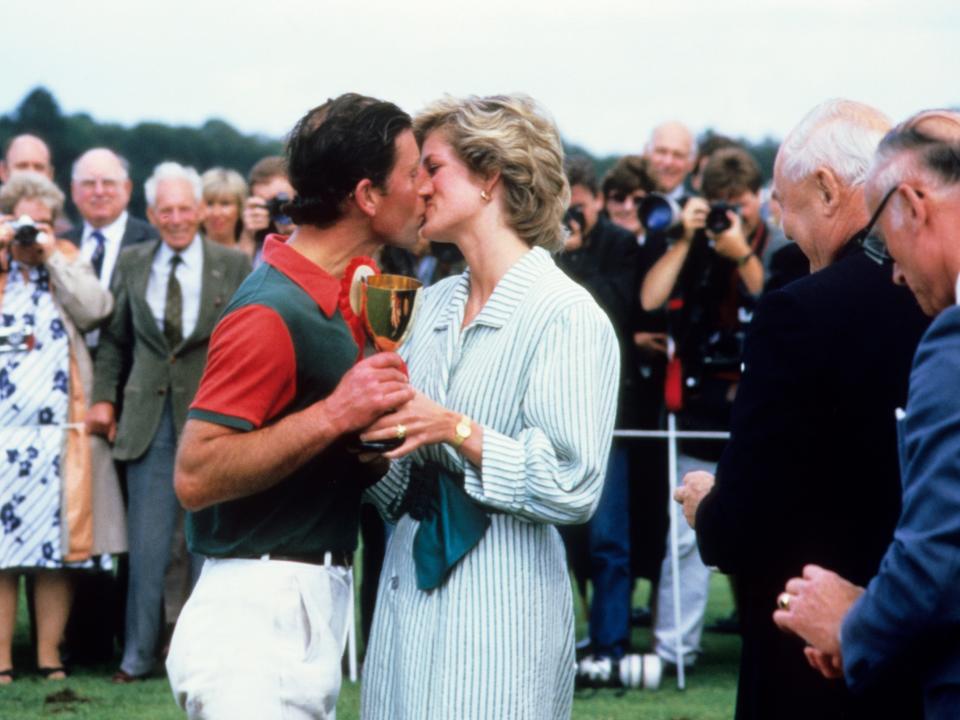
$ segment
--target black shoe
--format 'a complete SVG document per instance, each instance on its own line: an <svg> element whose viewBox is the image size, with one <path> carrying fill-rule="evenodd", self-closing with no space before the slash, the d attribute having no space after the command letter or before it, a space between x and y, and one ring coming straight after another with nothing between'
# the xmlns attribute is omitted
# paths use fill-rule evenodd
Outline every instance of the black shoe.
<svg viewBox="0 0 960 720"><path fill-rule="evenodd" d="M650 627L652 623L652 614L649 607L636 607L631 610L630 624L634 627Z"/></svg>

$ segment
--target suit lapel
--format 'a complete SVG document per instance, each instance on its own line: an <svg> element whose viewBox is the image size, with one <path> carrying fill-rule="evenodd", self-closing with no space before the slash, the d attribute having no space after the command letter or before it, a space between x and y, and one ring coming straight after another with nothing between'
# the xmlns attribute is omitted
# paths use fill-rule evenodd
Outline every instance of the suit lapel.
<svg viewBox="0 0 960 720"><path fill-rule="evenodd" d="M225 269L222 257L212 252L210 242L206 238L201 239L203 251L202 286L196 326L190 336L184 340L181 346L205 342L210 335L227 299L223 293L225 273Z"/></svg>
<svg viewBox="0 0 960 720"><path fill-rule="evenodd" d="M136 265L130 271L131 304L135 325L154 337L156 341L162 345L166 345L166 340L161 330L157 325L146 299L147 290L154 257L161 241L157 240L143 243L137 246L138 254Z"/></svg>

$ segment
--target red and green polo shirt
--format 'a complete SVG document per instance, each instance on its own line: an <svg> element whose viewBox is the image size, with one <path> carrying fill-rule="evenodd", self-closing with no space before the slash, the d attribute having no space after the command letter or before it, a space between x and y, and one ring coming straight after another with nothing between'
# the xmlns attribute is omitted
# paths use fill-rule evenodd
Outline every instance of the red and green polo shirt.
<svg viewBox="0 0 960 720"><path fill-rule="evenodd" d="M359 348L338 307L340 282L285 243L283 236L269 236L264 247L264 262L244 281L228 305L211 338L205 372L188 416L243 431L255 430L305 408L330 394L358 357ZM265 554L310 555L331 551L349 552L355 549L363 471L355 457L339 441L274 486L262 492L188 514L186 528L190 551L213 557L247 557Z"/></svg>

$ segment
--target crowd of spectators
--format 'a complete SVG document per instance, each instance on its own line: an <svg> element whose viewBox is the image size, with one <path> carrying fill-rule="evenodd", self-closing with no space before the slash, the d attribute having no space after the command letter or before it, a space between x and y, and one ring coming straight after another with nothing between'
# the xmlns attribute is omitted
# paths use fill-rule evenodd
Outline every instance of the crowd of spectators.
<svg viewBox="0 0 960 720"><path fill-rule="evenodd" d="M621 352L618 430L661 430L671 412L684 432L736 430L733 441L690 438L680 442L676 471L688 517L677 520L677 558L670 557L666 444L660 439L615 438L600 503L590 522L564 530L571 569L588 610L588 635L580 642L579 678L594 684L617 684L616 664L631 651L632 626L650 623L654 651L668 667L697 664L712 565L729 573L746 640L738 717L768 717L806 704L817 718L826 706L861 711L845 695L810 681L787 684L764 663L796 651L764 614L778 588L806 562L834 560L838 571L863 585L876 573L901 508L892 418L876 419L905 401L909 362L926 324L910 300L870 265L840 262L861 249L849 240L866 218L862 179L888 122L869 107L835 104L819 108L792 133L778 157L776 191L772 199L755 158L733 139L715 135L698 147L691 129L675 121L654 127L641 153L622 156L599 178L591 159L570 156L565 164L571 195L559 268L588 290L613 323ZM211 331L234 290L261 258L266 236L296 228L285 210L294 193L281 157L264 157L246 174L219 166L202 173L170 162L159 165L145 185L149 223L127 213L132 188L126 161L109 148L92 148L73 161L70 193L79 216L71 222L63 216L64 194L52 183L54 158L41 138L22 134L8 142L0 167L0 301L0 407L3 471L0 478L0 685L13 681L12 640L20 574L28 574L38 669L48 679L64 678L67 665L121 661L112 681L127 684L154 673L200 564L185 548L183 514L171 487L177 439L202 372ZM428 285L463 270L465 261L454 246L422 240L410 250L386 248L378 259L384 271L410 275ZM364 543L362 626L368 632L387 528L369 507L360 522ZM776 466L793 462L791 486L807 483L795 510L775 522L758 509ZM878 494L866 519L854 518L861 496L855 484L812 524L821 496L859 471ZM838 371L833 349L848 346L849 355L875 361L870 373ZM813 228L797 200L802 189L823 206L821 224ZM650 581L650 608L632 607L638 578ZM802 539L778 546L775 535L793 521ZM824 426L833 427L843 443L823 445ZM858 317L857 335L830 323ZM7 360L28 348L37 355L31 364ZM842 433L854 426L873 428L849 438ZM673 569L678 568L681 593L673 594Z"/></svg>

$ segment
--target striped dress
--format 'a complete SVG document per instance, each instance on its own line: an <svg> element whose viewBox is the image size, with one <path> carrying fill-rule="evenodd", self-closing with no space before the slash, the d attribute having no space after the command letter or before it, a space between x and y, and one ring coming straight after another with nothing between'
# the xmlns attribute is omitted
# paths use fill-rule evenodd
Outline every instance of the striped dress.
<svg viewBox="0 0 960 720"><path fill-rule="evenodd" d="M526 253L504 276L474 322L461 331L470 282L470 271L425 290L413 334L404 347L413 385L444 407L466 414L483 427L482 467L473 466L448 444L428 446L393 464L387 476L367 493L388 519L393 519L408 480L410 461L430 459L464 472L466 493L492 513L491 525L479 544L454 568L444 585L429 593L417 589L411 547L418 524L404 514L390 539L380 581L374 624L364 667L360 716L368 720L555 719L570 716L575 672L573 602L563 546L554 524L586 522L599 500L613 428L619 371L619 351L612 326L588 293L565 276L543 248Z"/></svg>

